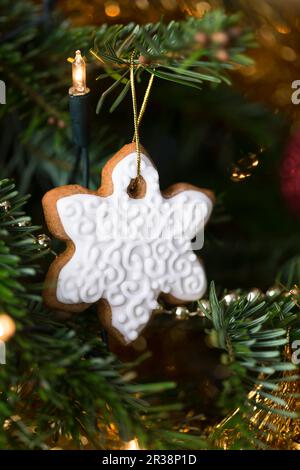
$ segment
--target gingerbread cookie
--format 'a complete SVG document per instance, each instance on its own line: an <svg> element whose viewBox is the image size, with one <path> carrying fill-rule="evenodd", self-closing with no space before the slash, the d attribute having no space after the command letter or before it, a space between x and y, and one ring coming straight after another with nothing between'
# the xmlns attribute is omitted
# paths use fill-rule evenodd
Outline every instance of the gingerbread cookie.
<svg viewBox="0 0 300 470"><path fill-rule="evenodd" d="M45 282L44 299L48 307L73 312L81 312L94 303L98 304L101 318L107 328L126 344L134 340L149 321L152 311L158 306L157 299L161 293L171 302L193 301L201 297L206 289L206 277L201 263L192 250L191 240L204 229L213 207L213 193L190 185L178 183L161 194L158 173L151 160L143 149L141 156L141 177L136 181L136 144L127 144L103 167L101 187L95 192L77 185L62 186L47 192L42 201L46 220L50 232L56 237L66 242L66 249L51 265Z"/></svg>

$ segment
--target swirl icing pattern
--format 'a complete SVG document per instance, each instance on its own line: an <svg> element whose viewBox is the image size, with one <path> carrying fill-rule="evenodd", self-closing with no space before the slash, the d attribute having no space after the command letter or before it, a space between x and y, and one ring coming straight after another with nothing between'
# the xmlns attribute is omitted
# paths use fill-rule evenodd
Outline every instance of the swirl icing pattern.
<svg viewBox="0 0 300 470"><path fill-rule="evenodd" d="M71 257L61 269L58 275L56 290L57 300L64 304L92 304L104 298L110 305L112 326L121 334L126 343L133 341L149 320L153 309L157 307L157 299L160 293L168 294L183 301L190 301L198 299L204 294L206 287L206 278L202 264L192 250L191 241L197 233L203 231L212 209L212 201L205 193L195 189L185 190L171 197L164 197L160 190L158 173L150 159L142 153L141 162L141 172L146 184L145 196L135 200L129 196L127 189L131 181L136 175L136 153L132 152L116 164L112 172L113 193L107 197L94 194L75 194L59 198L56 203L57 212L65 232L74 245L75 249Z"/></svg>

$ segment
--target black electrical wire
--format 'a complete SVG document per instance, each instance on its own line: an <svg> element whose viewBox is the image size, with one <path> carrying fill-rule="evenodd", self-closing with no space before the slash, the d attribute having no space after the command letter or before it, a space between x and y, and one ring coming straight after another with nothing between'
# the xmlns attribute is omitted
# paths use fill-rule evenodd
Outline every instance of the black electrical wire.
<svg viewBox="0 0 300 470"><path fill-rule="evenodd" d="M76 177L78 173L80 164L81 156L81 147L77 146L76 147L76 154L74 163L72 171L68 179L68 180L67 184L71 184L75 182L76 181Z"/></svg>
<svg viewBox="0 0 300 470"><path fill-rule="evenodd" d="M84 187L89 188L90 176L90 166L88 146L89 142L89 93L82 95L70 95L69 101L72 127L72 138L75 145L76 152L75 153L75 158L73 168L70 176L68 180L69 183L74 183L78 178L79 169L81 164L82 172L82 183ZM108 352L109 350L108 333L102 326L101 331L101 338Z"/></svg>
<svg viewBox="0 0 300 470"><path fill-rule="evenodd" d="M103 327L102 326L100 333L101 338L105 346L107 351L109 351L109 343L108 334L105 328Z"/></svg>
<svg viewBox="0 0 300 470"><path fill-rule="evenodd" d="M82 150L82 157L83 175L83 185L87 188L89 188L89 177L90 169L89 158L88 147L83 147Z"/></svg>
<svg viewBox="0 0 300 470"><path fill-rule="evenodd" d="M66 184L71 184L75 182L77 178L76 178L79 171L80 162L82 161L82 183L84 187L89 188L89 182L90 176L89 178L90 168L89 155L88 148L86 147L81 148L83 147L76 146L76 150L75 159L72 171L68 179L68 183Z"/></svg>

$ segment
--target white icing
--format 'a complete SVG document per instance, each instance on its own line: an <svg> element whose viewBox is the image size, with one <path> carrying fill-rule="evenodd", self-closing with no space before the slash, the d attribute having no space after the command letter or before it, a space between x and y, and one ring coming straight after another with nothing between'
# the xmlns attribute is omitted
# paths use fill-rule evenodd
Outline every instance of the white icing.
<svg viewBox="0 0 300 470"><path fill-rule="evenodd" d="M202 265L192 250L190 240L203 229L212 209L212 202L204 193L194 190L186 190L170 198L164 198L160 191L158 174L151 161L143 154L141 161L141 173L146 183L146 195L141 199L133 199L128 196L127 189L130 182L136 175L136 154L132 153L119 162L112 171L113 195L106 197L87 194L80 194L63 197L57 201L57 210L65 231L75 245L75 253L59 273L56 296L59 301L66 304L93 303L102 298L109 302L112 314L112 326L120 332L127 343L136 339L138 334L149 320L152 311L157 305L157 299L160 293L169 293L180 300L191 301L200 298L206 290L206 278Z"/></svg>

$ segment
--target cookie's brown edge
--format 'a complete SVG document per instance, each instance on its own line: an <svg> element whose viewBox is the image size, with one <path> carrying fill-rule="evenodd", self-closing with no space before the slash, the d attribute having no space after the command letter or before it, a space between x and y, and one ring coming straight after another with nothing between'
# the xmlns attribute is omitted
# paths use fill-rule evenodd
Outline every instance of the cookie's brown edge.
<svg viewBox="0 0 300 470"><path fill-rule="evenodd" d="M101 323L106 330L116 339L124 346L128 346L130 343L126 342L122 334L117 329L112 326L112 313L110 305L108 301L104 299L100 299L97 304L97 313Z"/></svg>
<svg viewBox="0 0 300 470"><path fill-rule="evenodd" d="M216 199L214 194L211 190L200 188L188 183L177 183L172 185L163 191L162 190L162 195L166 198L170 198L184 191L191 190L198 191L204 193L211 201L214 206ZM170 294L161 293L160 296L165 302L171 305L183 305L187 303L185 300L179 299ZM199 259L200 263L202 261Z"/></svg>
<svg viewBox="0 0 300 470"><path fill-rule="evenodd" d="M64 265L70 260L74 253L75 249L74 245L66 233L61 222L57 209L57 201L61 198L77 194L92 194L107 197L113 193L113 188L112 173L116 165L124 158L131 153L136 152L136 143L131 143L124 146L107 162L102 171L101 185L97 191L92 191L79 185L67 185L52 189L45 194L42 200L42 204L46 223L49 230L53 236L66 242L66 249L53 261L48 270L44 284L43 297L44 303L50 308L71 312L81 312L88 308L90 304L83 303L77 304L66 304L58 301L56 295L57 285L59 274ZM111 310L107 301L101 299L98 303L102 312L101 316L102 322L107 325L107 329L124 344L126 344L123 337L111 324ZM141 146L141 153L150 158L145 149Z"/></svg>
<svg viewBox="0 0 300 470"><path fill-rule="evenodd" d="M45 279L44 285L43 296L43 300L46 306L51 309L77 313L77 312L81 312L88 308L90 304L83 303L77 304L68 304L58 301L56 294L57 288L58 277L61 270L66 263L70 260L73 255L75 248L71 241L67 241L67 246L66 250L55 259L50 266Z"/></svg>
<svg viewBox="0 0 300 470"><path fill-rule="evenodd" d="M166 189L162 191L163 196L166 198L170 198L184 191L191 190L201 192L207 196L211 201L214 205L216 201L216 199L214 193L214 192L208 189L198 187L188 183L177 183L172 185Z"/></svg>
<svg viewBox="0 0 300 470"><path fill-rule="evenodd" d="M136 151L136 144L132 143L124 146L107 162L103 168L101 185L98 191L91 191L78 185L70 185L56 188L46 193L42 201L43 205L46 222L50 232L57 238L66 241L67 245L66 249L51 265L47 274L43 296L45 303L52 308L73 312L80 312L88 308L90 304L67 304L59 302L56 297L56 291L58 275L63 266L69 261L74 252L74 245L65 232L62 225L57 211L56 202L60 198L75 194L97 194L103 197L107 197L113 193L113 187L112 174L115 167L118 163L128 155ZM112 326L112 313L110 305L105 299L99 299L97 309L100 320L107 330L119 341L124 345L128 345L123 336L117 329ZM172 197L181 192L187 190L194 190L202 192L210 198L213 203L215 202L215 197L212 191L202 189L187 183L178 183L171 186L162 192L163 196L167 198ZM169 294L162 294L161 295L169 304L184 304L185 302ZM141 145L141 153L145 155L152 161L145 149Z"/></svg>
<svg viewBox="0 0 300 470"><path fill-rule="evenodd" d="M126 342L121 332L112 326L112 313L110 305L108 301L104 299L100 299L97 304L97 313L100 321L102 325L108 332L110 334L120 343L124 346L131 346L134 341ZM161 293L159 297L163 298L166 303L173 305L183 305L187 302L176 298L170 294L165 294ZM153 318L155 313L152 310L149 320L142 330L139 332L139 336Z"/></svg>
<svg viewBox="0 0 300 470"><path fill-rule="evenodd" d="M56 295L58 276L63 266L70 260L74 253L75 249L73 242L69 238L64 229L57 210L57 201L62 198L76 194L98 194L95 192L89 190L78 185L67 185L50 190L43 196L42 203L45 220L48 228L52 235L57 238L66 242L66 248L51 264L48 270L44 284L43 295L44 304L49 308L71 312L80 312L88 308L89 304L82 303L78 304L66 304L58 301Z"/></svg>
<svg viewBox="0 0 300 470"><path fill-rule="evenodd" d="M112 174L114 169L118 163L132 153L136 152L136 143L131 143L123 146L114 156L110 158L104 166L102 170L101 179L101 186L98 191L98 195L105 197L111 195L113 192L113 187ZM152 161L144 147L140 145L140 150L142 154L143 154Z"/></svg>
<svg viewBox="0 0 300 470"><path fill-rule="evenodd" d="M159 298L163 299L167 304L174 305L183 305L189 302L186 301L181 299L178 299L171 294L160 293Z"/></svg>
<svg viewBox="0 0 300 470"><path fill-rule="evenodd" d="M51 190L46 193L42 199L42 204L46 223L49 230L54 237L63 240L70 240L64 229L59 216L57 209L57 201L65 197L77 194L97 194L96 192L88 190L79 185L65 185Z"/></svg>
<svg viewBox="0 0 300 470"><path fill-rule="evenodd" d="M99 190L99 194L103 196L107 196L113 193L112 173L116 165L124 158L131 153L136 152L136 146L134 142L126 145L106 163L102 171L102 184ZM125 341L123 336L117 329L112 326L112 313L110 305L108 301L102 298L98 303L98 315L103 326L121 343L125 346L132 344ZM188 183L177 183L162 191L163 197L170 198L181 192L188 190L193 190L202 192L211 200L214 205L215 201L215 197L213 192L209 190L197 187ZM162 298L168 303L172 305L183 305L187 302L177 298L170 294L161 293L160 296ZM152 161L147 152L141 146L141 152L145 155ZM153 318L153 311L149 319Z"/></svg>

